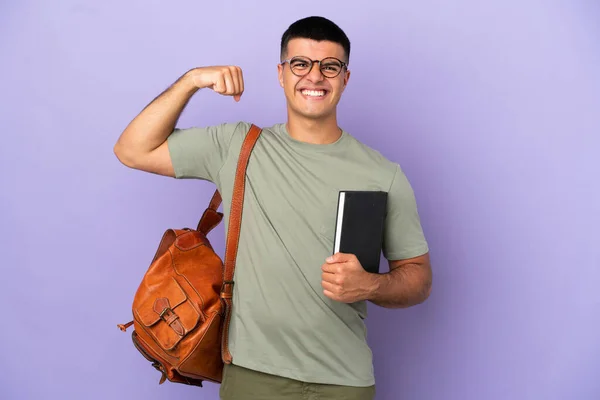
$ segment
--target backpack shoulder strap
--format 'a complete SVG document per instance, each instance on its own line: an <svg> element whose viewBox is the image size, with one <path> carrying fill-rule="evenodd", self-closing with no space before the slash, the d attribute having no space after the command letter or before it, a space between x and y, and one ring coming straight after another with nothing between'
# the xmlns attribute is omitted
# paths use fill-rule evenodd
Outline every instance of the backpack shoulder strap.
<svg viewBox="0 0 600 400"><path fill-rule="evenodd" d="M224 363L231 363L232 357L229 351L228 344L229 322L230 322L233 291L233 278L240 234L246 177L246 171L251 153L262 130L253 123L243 143L238 161L233 190L232 201L231 205L225 254L223 284L220 295L221 298L225 304L225 316L222 334L222 342L221 351Z"/></svg>

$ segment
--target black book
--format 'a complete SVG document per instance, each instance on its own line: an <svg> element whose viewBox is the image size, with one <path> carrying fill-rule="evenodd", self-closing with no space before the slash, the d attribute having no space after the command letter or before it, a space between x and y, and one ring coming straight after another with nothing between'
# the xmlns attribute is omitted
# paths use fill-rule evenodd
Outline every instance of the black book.
<svg viewBox="0 0 600 400"><path fill-rule="evenodd" d="M379 267L382 248L385 221L387 206L387 192L379 191L340 191L338 197L338 205L333 253L342 252L356 255L361 264L366 271L373 273L379 273Z"/></svg>

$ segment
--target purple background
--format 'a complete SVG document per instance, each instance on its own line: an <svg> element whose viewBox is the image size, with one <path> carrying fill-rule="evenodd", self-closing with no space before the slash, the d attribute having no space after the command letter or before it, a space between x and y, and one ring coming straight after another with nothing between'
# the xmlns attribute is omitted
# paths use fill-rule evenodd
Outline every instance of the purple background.
<svg viewBox="0 0 600 400"><path fill-rule="evenodd" d="M165 228L195 225L214 188L209 182L175 180L127 169L113 156L112 147L126 124L150 101L190 67L217 64L239 64L244 70L247 90L240 103L205 90L194 97L180 121L180 126L244 120L267 126L285 119L285 101L275 73L280 35L293 20L312 14L324 15L339 23L352 40L351 81L338 110L340 125L402 166L413 184L431 251L434 273L434 290L428 302L408 310L388 310L370 306L369 339L373 346L379 399L499 399L600 399L600 260L598 228L600 224L600 44L600 6L594 1L471 1L385 2L260 1L256 7L249 1L64 1L4 1L0 7L1 177L2 271L0 349L0 399L216 399L218 387L209 383L202 389L167 383L157 387L159 375L134 349L129 336L115 326L129 320L132 297ZM211 237L218 251L224 250L222 224Z"/></svg>

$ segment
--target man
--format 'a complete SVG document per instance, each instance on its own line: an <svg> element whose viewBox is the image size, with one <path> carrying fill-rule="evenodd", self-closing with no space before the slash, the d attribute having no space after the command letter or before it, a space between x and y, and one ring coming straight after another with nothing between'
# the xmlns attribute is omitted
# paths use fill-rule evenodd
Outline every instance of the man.
<svg viewBox="0 0 600 400"><path fill-rule="evenodd" d="M372 399L375 392L372 355L365 338L366 300L387 308L408 307L422 302L429 296L432 277L427 244L422 231L412 189L400 166L359 142L337 124L336 108L350 77L348 66L351 44L344 32L333 22L321 17L311 17L294 22L282 36L278 77L287 102L287 121L264 129L253 150L248 167L243 219L236 265L232 315L229 342L234 364L225 366L220 392L222 399ZM132 168L172 177L204 179L215 183L222 194L226 225L238 155L250 123L229 123L203 128L175 129L176 122L190 98L198 91L207 88L240 101L244 88L242 70L235 66L214 66L191 69L146 107L125 129L115 146L115 153L121 162ZM383 246L384 256L389 260L390 272L381 274L367 273L353 254L332 254L338 190L382 190L388 192L388 207Z"/></svg>

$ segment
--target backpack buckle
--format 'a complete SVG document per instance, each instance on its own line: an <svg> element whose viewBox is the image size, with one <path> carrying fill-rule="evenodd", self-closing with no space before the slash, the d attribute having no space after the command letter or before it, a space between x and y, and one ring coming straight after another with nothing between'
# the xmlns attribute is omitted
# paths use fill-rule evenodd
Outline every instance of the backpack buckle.
<svg viewBox="0 0 600 400"><path fill-rule="evenodd" d="M221 293L221 297L225 299L231 299L233 294L233 289L234 281L232 280L230 281L224 281L222 286Z"/></svg>

